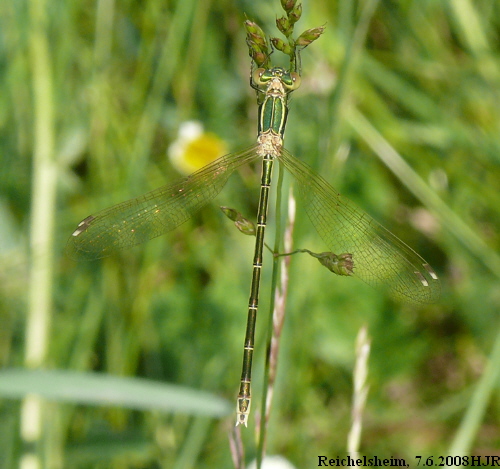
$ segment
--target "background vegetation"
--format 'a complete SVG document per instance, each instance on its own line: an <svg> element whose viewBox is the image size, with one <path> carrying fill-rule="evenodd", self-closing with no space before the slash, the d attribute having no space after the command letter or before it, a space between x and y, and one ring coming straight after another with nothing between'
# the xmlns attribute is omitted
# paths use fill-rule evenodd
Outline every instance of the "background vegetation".
<svg viewBox="0 0 500 469"><path fill-rule="evenodd" d="M183 121L196 119L234 150L248 146L256 137L256 97L248 85L250 63L242 23L247 15L276 36L275 17L282 14L278 0L115 0L51 2L33 1L0 2L0 358L2 367L98 371L119 376L141 377L210 392L233 402L237 393L249 288L253 240L238 233L216 205L231 205L252 219L256 210L259 167L242 169L214 203L171 234L101 261L78 264L62 255L67 238L84 216L180 177L165 156ZM500 82L500 7L495 0L479 2L306 0L298 31L326 24L325 34L302 54L303 85L294 95L286 139L288 148L428 260L442 279L442 301L419 308L399 303L354 279L334 277L308 256L293 258L286 320L267 452L283 455L298 467L314 467L320 454L333 457L345 450L350 418L355 334L366 323L372 342L368 379L370 388L365 414L361 448L362 453L409 458L469 451L477 455L500 454L499 330ZM232 467L228 439L235 415L214 420L182 414L55 402L44 404L38 448L48 467ZM5 467L15 467L31 445L20 437L21 400L7 399L0 402L0 449ZM254 370L256 400L261 392L269 275L265 273ZM325 249L299 208L295 244L318 252ZM254 455L255 405L249 429L242 432L248 461Z"/></svg>

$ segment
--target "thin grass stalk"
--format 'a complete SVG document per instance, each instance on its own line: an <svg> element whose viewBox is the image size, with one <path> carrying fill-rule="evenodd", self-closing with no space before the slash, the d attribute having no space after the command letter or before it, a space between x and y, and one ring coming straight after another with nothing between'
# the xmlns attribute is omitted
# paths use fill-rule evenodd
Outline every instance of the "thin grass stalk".
<svg viewBox="0 0 500 469"><path fill-rule="evenodd" d="M266 405L266 410L265 419L269 421L273 395L274 387L276 379L281 334L283 329L284 321L286 313L286 303L289 280L289 267L291 260L291 256L284 256L281 258L280 277L280 285L275 292L275 305L273 313L273 324L271 342L268 351L267 359L269 362L269 378ZM295 219L295 212L296 206L292 191L290 190L288 201L288 218L287 225L285 230L283 247L285 252L290 252L293 248L293 234Z"/></svg>
<svg viewBox="0 0 500 469"><path fill-rule="evenodd" d="M110 124L113 119L110 110L110 97L108 93L110 86L110 67L111 63L115 13L114 0L99 0L96 6L93 57L93 67L92 72L93 76L94 90L90 97L90 133L91 137L89 141L90 150L98 164L100 181L109 181L110 175L114 173L110 169L110 165L106 138Z"/></svg>
<svg viewBox="0 0 500 469"><path fill-rule="evenodd" d="M489 41L486 33L487 28L482 19L473 2L466 0L456 0L449 3L450 12L452 13L451 17L456 21L457 29L462 41L471 52L478 57L484 56L485 52L490 52Z"/></svg>
<svg viewBox="0 0 500 469"><path fill-rule="evenodd" d="M177 1L176 9L171 20L169 32L164 44L145 104L139 123L134 144L133 153L134 162L130 165L130 180L136 180L136 175L143 173L146 161L152 145L157 125L160 119L163 106L163 96L171 83L178 64L181 59L181 54L184 49L182 45L187 36L197 4L194 0Z"/></svg>
<svg viewBox="0 0 500 469"><path fill-rule="evenodd" d="M25 335L25 366L32 368L40 367L45 363L48 352L48 339L51 321L53 282L53 265L52 248L54 231L57 170L54 154L54 119L52 66L47 35L48 19L45 0L31 0L29 7L30 23L29 49L33 81L34 133L30 239L30 265L29 302ZM34 467L42 467L40 442L42 434L44 408L41 399L36 396L27 396L22 403L20 433L25 444L32 448L21 456L20 467L30 464Z"/></svg>
<svg viewBox="0 0 500 469"><path fill-rule="evenodd" d="M209 15L212 4L212 0L206 0L197 4L192 22L191 34L189 38L183 62L185 66L183 70L182 91L180 98L182 99L178 106L184 113L179 116L181 121L187 120L196 113L196 104L195 97L197 88L196 84L198 80L199 71L204 51L206 30L209 19Z"/></svg>
<svg viewBox="0 0 500 469"><path fill-rule="evenodd" d="M486 409L494 391L497 387L500 380L500 334L498 334L490 358L467 408L448 453L450 456L465 455L469 453L485 415Z"/></svg>
<svg viewBox="0 0 500 469"><path fill-rule="evenodd" d="M410 191L427 207L437 216L442 226L446 228L479 259L500 279L500 256L490 248L470 226L466 223L452 210L443 201L404 160L401 156L390 144L372 125L358 109L352 108L347 117L349 123L352 127L368 145L381 160Z"/></svg>
<svg viewBox="0 0 500 469"><path fill-rule="evenodd" d="M31 21L30 54L33 77L34 121L34 139L30 239L30 276L29 307L26 333L25 356L25 364L29 367L37 367L46 360L48 332L50 324L50 312L52 307L53 259L51 255L54 230L57 169L54 153L54 119L52 66L50 58L48 40L46 34L46 19L44 0L33 0L30 5Z"/></svg>
<svg viewBox="0 0 500 469"><path fill-rule="evenodd" d="M241 437L241 426L231 426L231 429L229 435L230 450L232 458L234 469L245 469L245 455L244 448Z"/></svg>
<svg viewBox="0 0 500 469"><path fill-rule="evenodd" d="M212 419L208 417L195 417L191 422L181 449L178 453L174 464L170 461L164 461L164 467L172 467L172 469L182 469L192 467L196 467L196 463L199 458L202 447L212 423Z"/></svg>
<svg viewBox="0 0 500 469"><path fill-rule="evenodd" d="M257 469L261 469L262 461L264 457L266 449L267 426L268 422L267 401L267 397L270 375L270 363L269 354L273 332L273 315L275 307L275 301L278 289L278 279L280 267L279 257L273 257L273 265L268 325L268 336L266 348L267 351L264 375L262 399L261 404L261 415L259 424L258 445L256 458L257 464ZM279 166L276 201L276 227L274 249L275 254L280 252L282 225L281 215L282 197L282 191L284 175L284 167L280 164Z"/></svg>
<svg viewBox="0 0 500 469"><path fill-rule="evenodd" d="M339 73L339 77L334 91L329 109L330 114L329 121L333 123L333 127L329 131L329 138L330 144L336 150L340 145L341 123L343 121L345 110L345 103L348 97L348 93L352 85L352 80L353 74L356 69L359 58L363 51L369 26L372 18L376 10L379 0L367 0L363 6L360 17L351 40L347 45L343 62ZM322 175L328 174L328 162L325 158L323 161L319 162Z"/></svg>
<svg viewBox="0 0 500 469"><path fill-rule="evenodd" d="M362 422L363 413L365 406L369 388L367 384L368 368L368 361L371 344L369 339L366 325L359 330L356 341L356 359L353 378L353 401L351 414L352 422L350 431L348 435L347 446L348 453L356 460L359 456L359 451L361 438Z"/></svg>

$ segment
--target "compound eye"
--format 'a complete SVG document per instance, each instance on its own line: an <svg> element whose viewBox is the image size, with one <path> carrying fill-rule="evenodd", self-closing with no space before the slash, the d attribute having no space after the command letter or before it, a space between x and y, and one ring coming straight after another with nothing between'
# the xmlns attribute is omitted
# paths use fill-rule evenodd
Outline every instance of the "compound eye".
<svg viewBox="0 0 500 469"><path fill-rule="evenodd" d="M266 71L266 69L262 68L256 68L252 73L252 81L256 84L258 85L262 85L266 83L266 81L264 81L263 82L262 77Z"/></svg>
<svg viewBox="0 0 500 469"><path fill-rule="evenodd" d="M301 82L301 78L299 74L295 72L291 72L290 75L292 79L292 84L287 87L292 91L295 90L300 87Z"/></svg>

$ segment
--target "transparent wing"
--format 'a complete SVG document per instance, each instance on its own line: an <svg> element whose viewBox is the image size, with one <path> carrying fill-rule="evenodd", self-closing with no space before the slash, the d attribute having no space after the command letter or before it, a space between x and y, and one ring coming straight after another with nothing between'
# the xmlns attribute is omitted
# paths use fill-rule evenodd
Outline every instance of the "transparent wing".
<svg viewBox="0 0 500 469"><path fill-rule="evenodd" d="M107 256L117 250L137 245L174 229L187 220L216 196L222 189L230 176L236 168L257 158L256 145L243 151L225 155L185 178L147 193L139 197L118 204L88 217L80 223L68 241L66 249L67 255L73 258L91 260Z"/></svg>
<svg viewBox="0 0 500 469"><path fill-rule="evenodd" d="M304 203L307 215L326 244L335 254L351 253L354 266L354 274L370 285L377 286L386 285L394 296L407 301L418 303L427 303L436 301L440 294L440 284L435 273L427 262L407 245L347 199L340 195L332 186L305 164L283 149L278 159L296 180L300 198Z"/></svg>

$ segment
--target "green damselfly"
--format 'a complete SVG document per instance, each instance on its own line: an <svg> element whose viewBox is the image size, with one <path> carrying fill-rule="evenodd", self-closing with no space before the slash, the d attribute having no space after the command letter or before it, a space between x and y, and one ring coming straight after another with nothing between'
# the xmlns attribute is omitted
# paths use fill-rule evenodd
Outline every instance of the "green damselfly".
<svg viewBox="0 0 500 469"><path fill-rule="evenodd" d="M251 75L251 85L257 92L259 111L257 144L245 150L223 156L187 177L131 200L126 201L85 218L78 226L68 241L67 252L71 257L90 260L105 257L117 250L133 246L161 235L179 226L219 194L231 174L242 165L262 159L262 172L260 194L257 215L256 237L240 387L237 402L237 424L247 424L251 400L251 376L255 328L258 303L269 195L273 165L276 159L293 176L304 207L311 222L332 252L319 255L309 252L339 275L355 275L372 286L385 285L397 298L416 303L434 302L439 296L440 286L436 274L427 262L398 238L341 195L325 180L284 148L283 143L290 94L300 86L298 51L292 49L290 71L277 67L261 67L254 69ZM251 54L257 64L269 62L267 56L261 61Z"/></svg>

